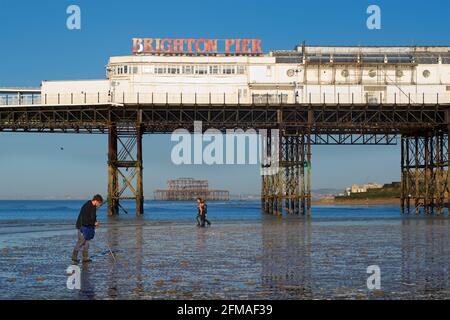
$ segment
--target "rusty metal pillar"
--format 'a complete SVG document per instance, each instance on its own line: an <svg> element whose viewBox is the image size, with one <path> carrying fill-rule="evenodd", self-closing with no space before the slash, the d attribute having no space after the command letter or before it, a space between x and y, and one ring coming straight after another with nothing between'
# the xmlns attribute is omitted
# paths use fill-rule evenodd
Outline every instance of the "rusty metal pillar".
<svg viewBox="0 0 450 320"><path fill-rule="evenodd" d="M406 181L405 168L405 140L402 135L401 140L401 189L400 199L401 205L401 213L404 214L405 212L405 199L406 201L405 195L406 189L405 185Z"/></svg>
<svg viewBox="0 0 450 320"><path fill-rule="evenodd" d="M406 214L404 213L410 214L411 204L411 199L415 191L416 184L413 175L412 169L415 168L415 163L411 163L411 144L414 140L410 137L403 135L401 137L401 214Z"/></svg>
<svg viewBox="0 0 450 320"><path fill-rule="evenodd" d="M280 132L278 146L278 150L279 160L277 166L278 164L278 170L274 176L275 202L275 214L280 215L284 214L283 213L283 153L282 138L283 140L282 134L280 129Z"/></svg>
<svg viewBox="0 0 450 320"><path fill-rule="evenodd" d="M440 215L444 213L444 196L445 192L444 171L444 150L443 146L444 140L442 132L438 132L437 136L435 137L436 141L436 147L435 145L436 150L435 165L435 178L434 195L436 207L436 214Z"/></svg>
<svg viewBox="0 0 450 320"><path fill-rule="evenodd" d="M276 190L277 185L276 181L278 167L277 166L278 160L274 158L274 154L273 152L277 146L277 144L272 144L277 141L275 141L273 136L273 132L269 130L266 135L261 136L262 141L261 146L261 174L262 178L261 195L261 208L267 213L273 214L276 212L277 188Z"/></svg>
<svg viewBox="0 0 450 320"><path fill-rule="evenodd" d="M430 156L431 149L430 142L430 140L428 134L428 132L425 133L424 142L424 171L423 175L424 179L424 183L423 202L424 213L429 214L432 209L431 205L432 205L430 197L430 180L432 177L430 173L431 169L430 168L430 161L434 157Z"/></svg>
<svg viewBox="0 0 450 320"><path fill-rule="evenodd" d="M449 173L450 167L450 123L448 123L450 121L449 116L450 111L447 111L446 116L447 122L447 129L444 134L443 153L443 157L442 161L444 168L444 189L446 193L445 195L443 196L447 198L447 215L450 216L450 171Z"/></svg>
<svg viewBox="0 0 450 320"><path fill-rule="evenodd" d="M306 201L306 213L308 216L311 215L311 177L310 173L311 165L311 145L310 132L308 132L307 137L307 182Z"/></svg>
<svg viewBox="0 0 450 320"><path fill-rule="evenodd" d="M262 175L261 198L261 208L267 213L278 215L301 215L310 214L311 210L311 195L310 172L311 146L311 141L309 133L302 130L293 130L287 131L283 128L275 138L272 134L268 135L266 140L263 140L263 145L270 154L272 158L270 163L263 160L261 166L264 170L270 167L270 174Z"/></svg>
<svg viewBox="0 0 450 320"><path fill-rule="evenodd" d="M292 189L292 179L291 175L292 171L292 153L291 155L292 137L290 136L284 136L283 139L282 151L283 155L282 161L283 163L282 167L283 169L283 193L285 209L286 215L290 214L291 206L290 208L291 203Z"/></svg>
<svg viewBox="0 0 450 320"><path fill-rule="evenodd" d="M263 181L263 199L262 208L267 214L269 211L269 191L270 193L269 177L267 173L264 171L267 169L270 160L267 157L267 155L270 151L269 146L270 136L266 134L267 135L262 137L262 151L261 149L262 155L262 170L261 174Z"/></svg>
<svg viewBox="0 0 450 320"><path fill-rule="evenodd" d="M314 124L315 119L314 116L314 111L311 107L308 111L308 125L306 134L307 144L307 148L306 152L307 160L306 158L307 164L307 191L305 197L306 195L306 213L309 217L311 214L311 176L310 172L311 166L311 131Z"/></svg>
<svg viewBox="0 0 450 320"><path fill-rule="evenodd" d="M411 182L409 178L409 169L404 168L406 174L406 178L405 187L407 193L405 195L406 197L407 213L410 214L411 202L411 195L409 189L410 191L411 185L410 187ZM405 166L410 166L411 164L410 151L410 139L406 139L405 142L406 146L405 149L406 155L405 159L406 163Z"/></svg>
<svg viewBox="0 0 450 320"><path fill-rule="evenodd" d="M270 140L270 136L266 134L264 135L260 135L261 143L260 142L261 150L260 149L261 157L261 209L267 213L269 210L269 181L267 172L270 160L267 154L270 152L270 148L269 144Z"/></svg>
<svg viewBox="0 0 450 320"><path fill-rule="evenodd" d="M441 131L439 137L439 159L438 166L439 178L437 182L438 187L437 190L438 197L437 202L437 214L442 215L445 213L445 198L449 202L449 165L450 158L449 137L447 130L445 131ZM450 213L447 214L450 215Z"/></svg>
<svg viewBox="0 0 450 320"><path fill-rule="evenodd" d="M311 206L310 187L310 166L307 160L311 157L310 144L310 140L305 132L296 130L290 131L282 130L277 140L279 145L267 143L267 148L278 148L278 160L273 164L279 166L270 175L262 177L261 198L262 207L265 212L278 215L301 215L309 214ZM262 168L268 164L263 163Z"/></svg>
<svg viewBox="0 0 450 320"><path fill-rule="evenodd" d="M121 204L120 200L135 200L136 206L136 215L142 215L144 198L143 195L143 183L142 178L143 174L142 155L142 129L139 124L133 129L126 128L122 130L118 129L115 125L111 125L109 131L108 170L108 215L111 216L119 214L119 207L126 213L129 213Z"/></svg>
<svg viewBox="0 0 450 320"><path fill-rule="evenodd" d="M300 135L298 131L290 134L285 134L282 139L282 166L281 166L283 181L282 180L284 202L285 204L285 212L290 215L297 214L298 216L300 209L300 201L301 199L299 186L301 173L300 164L301 153L305 153L301 148L302 134Z"/></svg>
<svg viewBox="0 0 450 320"><path fill-rule="evenodd" d="M302 134L301 139L301 167L300 171L301 181L301 208L300 213L301 215L305 215L306 209L306 200L305 179L305 163L306 159L305 154L306 154L305 135Z"/></svg>
<svg viewBox="0 0 450 320"><path fill-rule="evenodd" d="M113 216L118 214L119 206L118 200L116 196L118 192L118 176L116 164L117 154L117 129L115 125L111 125L109 129L108 140L108 193L107 200L108 206L107 210L108 216Z"/></svg>
<svg viewBox="0 0 450 320"><path fill-rule="evenodd" d="M448 135L439 130L431 130L433 131L411 133L402 136L402 145L401 168L402 172L401 193L402 212L410 213L411 199L414 199L414 210L416 214L423 213L429 215L434 213L439 214L444 214L445 197L448 186Z"/></svg>
<svg viewBox="0 0 450 320"><path fill-rule="evenodd" d="M300 150L301 138L298 136L296 136L295 139L294 155L295 159L294 161L295 171L295 190L294 209L294 213L295 215L299 215L300 209L300 191L299 187L300 173Z"/></svg>
<svg viewBox="0 0 450 320"><path fill-rule="evenodd" d="M415 211L416 215L419 214L420 200L420 192L419 188L420 184L420 164L419 155L420 157L419 150L420 150L419 145L420 139L417 137L418 136L414 137L414 157L415 161L414 170L414 182L415 188L414 197Z"/></svg>
<svg viewBox="0 0 450 320"><path fill-rule="evenodd" d="M137 144L136 149L136 157L137 155L136 164L136 172L137 170L136 179L136 215L143 215L144 211L144 205L143 182L143 172L142 149L142 144L143 130L141 125L138 125L136 132Z"/></svg>
<svg viewBox="0 0 450 320"><path fill-rule="evenodd" d="M263 153L261 168L262 166L262 176L261 199L262 208L266 213L279 215L282 214L282 210L283 206L282 202L283 198L282 170L281 163L282 162L281 153L282 148L281 143L281 138L279 134L274 132L279 130L277 129L271 129L265 138L263 138Z"/></svg>

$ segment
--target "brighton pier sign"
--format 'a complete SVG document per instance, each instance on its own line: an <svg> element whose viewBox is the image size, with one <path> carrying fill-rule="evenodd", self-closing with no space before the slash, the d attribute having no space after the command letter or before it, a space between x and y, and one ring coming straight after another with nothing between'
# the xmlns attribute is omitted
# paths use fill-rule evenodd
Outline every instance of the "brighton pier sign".
<svg viewBox="0 0 450 320"><path fill-rule="evenodd" d="M257 39L238 39L234 38L222 39L198 39L188 38L182 39L160 38L133 38L133 48L132 50L134 54L153 53L166 54L164 53L181 54L214 54L218 53L233 54L262 54L261 44L261 40Z"/></svg>

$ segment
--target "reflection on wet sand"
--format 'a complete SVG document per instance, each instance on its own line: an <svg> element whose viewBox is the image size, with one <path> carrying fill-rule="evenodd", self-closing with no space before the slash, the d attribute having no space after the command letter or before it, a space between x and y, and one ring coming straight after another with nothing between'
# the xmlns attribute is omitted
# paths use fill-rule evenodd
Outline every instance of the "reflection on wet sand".
<svg viewBox="0 0 450 320"><path fill-rule="evenodd" d="M445 217L432 217L434 218L418 219L406 218L402 220L402 250L401 281L404 288L405 298L412 298L418 295L425 298L432 298L436 295L444 295L449 293L450 283L450 258L449 260L450 251L449 247L450 241L450 235L448 226L449 222Z"/></svg>
<svg viewBox="0 0 450 320"><path fill-rule="evenodd" d="M274 295L281 299L294 296L297 298L311 298L311 223L309 218L298 219L289 223L281 219L272 219L268 217L262 226L262 244L263 252L261 281L263 286L268 288Z"/></svg>
<svg viewBox="0 0 450 320"><path fill-rule="evenodd" d="M135 231L136 233L136 248L135 252L136 270L135 275L136 273L136 286L134 290L133 291L134 295L138 296L142 294L144 291L142 271L143 257L143 249L144 245L143 240L143 221L140 221L140 223L136 225ZM141 220L143 218L137 218Z"/></svg>
<svg viewBox="0 0 450 320"><path fill-rule="evenodd" d="M95 281L92 281L91 276L91 275L94 271L90 265L86 264L81 266L81 288L79 291L79 298L83 300L91 300L96 298L95 290L96 291L95 285Z"/></svg>
<svg viewBox="0 0 450 320"><path fill-rule="evenodd" d="M203 228L197 228L197 246L198 250L205 250L207 245L208 231L207 229Z"/></svg>
<svg viewBox="0 0 450 320"><path fill-rule="evenodd" d="M211 228L198 228L192 222L157 222L140 219L123 220L119 217L107 221L99 229L91 247L93 262L82 266L82 287L80 291L67 289L65 271L69 264L69 254L75 238L75 232L52 235L3 249L0 255L0 298L47 299L283 299L316 299L325 298L356 299L379 298L383 299L412 298L425 299L450 297L449 266L450 221L446 218L346 219L304 219L297 217L279 218L265 215L259 221L238 221L216 222ZM366 271L369 265L380 265L382 290L375 292L368 291L366 284L368 275Z"/></svg>
<svg viewBox="0 0 450 320"><path fill-rule="evenodd" d="M108 289L107 293L109 298L115 298L119 295L118 288L118 282L119 276L118 267L117 261L115 256L118 255L118 250L115 248L119 248L118 235L119 231L117 227L117 224L113 222L106 227L106 243L109 255L108 260ZM111 217L110 220L114 220ZM110 249L113 252L109 252Z"/></svg>
<svg viewBox="0 0 450 320"><path fill-rule="evenodd" d="M346 299L365 299L369 298L402 299L414 298L425 299L450 297L449 268L450 258L450 224L448 219L439 217L391 220L345 221L334 220L320 221L308 219L280 219L269 217L262 225L263 256L262 267L262 284L269 297L277 299L341 298ZM371 265L377 265L381 268L382 290L368 290L366 285L367 277L366 268Z"/></svg>

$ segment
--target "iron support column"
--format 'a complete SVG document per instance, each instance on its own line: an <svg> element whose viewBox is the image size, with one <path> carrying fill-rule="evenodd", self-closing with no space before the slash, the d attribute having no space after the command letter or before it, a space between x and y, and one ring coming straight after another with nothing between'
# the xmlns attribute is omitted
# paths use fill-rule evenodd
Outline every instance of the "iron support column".
<svg viewBox="0 0 450 320"><path fill-rule="evenodd" d="M111 125L109 130L108 139L108 191L107 200L108 206L107 210L108 216L113 216L118 214L119 204L116 194L118 193L118 174L116 165L117 155L117 129L115 125Z"/></svg>
<svg viewBox="0 0 450 320"><path fill-rule="evenodd" d="M138 124L135 129L130 131L129 129L120 132L115 125L111 125L109 130L108 171L108 215L113 216L119 214L119 207L126 213L129 213L121 204L120 200L135 200L136 215L142 215L144 198L143 193L143 183L142 178L143 174L142 155L142 128Z"/></svg>

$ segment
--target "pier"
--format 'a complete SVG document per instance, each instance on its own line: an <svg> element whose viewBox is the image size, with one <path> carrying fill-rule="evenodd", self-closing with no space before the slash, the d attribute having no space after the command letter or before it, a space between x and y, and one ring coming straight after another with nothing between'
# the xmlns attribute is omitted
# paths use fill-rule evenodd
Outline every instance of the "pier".
<svg viewBox="0 0 450 320"><path fill-rule="evenodd" d="M186 43L177 39L163 39L159 48L163 52L143 54L140 50L151 49L151 39L133 39L133 56L110 57L106 70L106 79L92 80L42 81L41 88L0 88L0 132L50 133L54 132L108 134L108 215L119 214L121 200L135 200L137 215L143 214L143 181L142 140L145 134L167 134L181 128L196 134L195 124L201 122L202 133L211 128L223 133L229 130L265 130L262 146L271 154L277 154L276 169L261 178L261 207L265 212L276 215L311 215L311 145L386 145L401 144L401 212L405 214L444 214L444 207L449 194L450 70L450 47L429 46L397 47L307 46L303 43L292 50L277 50L262 54L259 40L253 42L258 54L214 51L214 55L206 55L201 52L184 53L179 50ZM261 164L262 170L273 165L266 158ZM166 45L176 43L179 49L174 51ZM236 38L225 43L238 45Z"/></svg>
<svg viewBox="0 0 450 320"><path fill-rule="evenodd" d="M203 129L214 128L224 131L238 127L245 129L251 128L276 129L280 132L280 169L277 175L262 176L261 203L264 211L275 215L289 214L308 215L311 211L311 192L310 167L312 158L310 145L392 145L400 137L402 148L402 160L399 168L402 174L401 212L406 213L443 214L444 196L449 193L448 174L449 159L448 136L450 129L450 104L438 102L438 96L435 103L347 103L281 103L252 103L244 104L227 102L226 96L223 103L189 103L181 102L153 103L140 100L138 92L133 99L117 102L98 101L94 103L76 103L44 104L40 95L18 91L14 95L29 104L0 105L0 132L51 133L78 133L105 134L109 135L108 160L108 215L118 214L121 200L131 199L136 201L136 214L143 214L142 149L142 139L145 134L171 133L175 129L183 128L194 132L194 121L202 121ZM122 196L125 190L130 190L133 196L129 197Z"/></svg>

